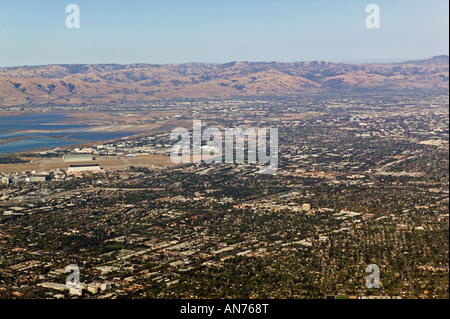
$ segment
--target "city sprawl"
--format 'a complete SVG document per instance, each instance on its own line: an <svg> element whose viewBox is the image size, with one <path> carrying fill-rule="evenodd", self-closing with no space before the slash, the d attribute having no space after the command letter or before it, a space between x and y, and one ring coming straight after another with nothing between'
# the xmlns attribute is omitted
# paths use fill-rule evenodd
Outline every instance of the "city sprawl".
<svg viewBox="0 0 450 319"><path fill-rule="evenodd" d="M193 99L108 106L107 110L97 105L78 107L77 112L105 112L104 125L156 125L153 129L111 141L25 152L0 157L2 180L0 188L0 298L228 298L449 298L449 94L441 90L418 90L307 94L300 96L271 96L222 99ZM277 127L279 136L279 167L274 175L259 174L258 164L202 163L173 164L170 160L170 150L176 141L169 140L171 129L180 126L192 130L193 120L201 120L204 126L221 128ZM380 267L380 289L367 289L365 267L374 263ZM76 288L69 288L66 283L68 265L79 266L81 284ZM47 112L70 112L74 106L47 105L40 108ZM11 106L8 111L25 111ZM137 119L124 122L127 117Z"/></svg>

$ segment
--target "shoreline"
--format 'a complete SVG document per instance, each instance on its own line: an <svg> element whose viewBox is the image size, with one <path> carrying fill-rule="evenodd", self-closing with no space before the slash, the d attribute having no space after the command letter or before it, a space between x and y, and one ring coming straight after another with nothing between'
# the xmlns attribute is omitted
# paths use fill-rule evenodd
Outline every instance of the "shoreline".
<svg viewBox="0 0 450 319"><path fill-rule="evenodd" d="M129 138L143 136L160 131L164 131L178 124L177 121L164 123L152 123L149 117L149 122L133 123L134 119L128 123L111 123L111 119L103 120L88 123L81 121L90 115L73 112L57 112L53 111L45 113L50 114L58 114L67 116L69 118L60 119L55 122L45 123L45 125L87 125L81 129L71 128L53 130L48 126L41 130L38 128L12 129L4 133L12 132L26 134L25 136L18 136L9 138L0 139L0 146L5 146L17 142L35 137L41 137L47 139L56 139L63 140L62 144L67 145L45 146L42 147L30 145L30 148L2 152L0 147L0 155L7 155L33 153L49 151L55 148L61 149L63 151L68 148L79 147L86 147L117 141L124 138ZM0 122L2 117L7 118L10 116L24 116L38 114L36 113L27 111L25 112L9 112L8 116L0 113ZM78 134L85 134L93 137L93 141L76 139L78 136L70 137ZM96 134L103 135L121 135L119 136L98 136L102 139L95 140ZM102 113L94 112L95 118L99 117ZM44 135L51 132L50 136Z"/></svg>
<svg viewBox="0 0 450 319"><path fill-rule="evenodd" d="M113 142L120 139L137 135L140 133L134 132L130 132L130 135L125 136L112 139L101 140L88 142L73 140L65 138L66 141L71 142L75 142L74 144L70 144L61 146L47 147L42 147L34 148L26 150L14 152L0 153L0 156L11 155L15 155L20 156L23 154L35 153L40 152L48 151L56 147L64 151L68 148L73 147L90 147L96 145L103 144L107 142ZM20 138L19 140L30 138L31 137ZM49 138L57 138L55 137L46 137ZM8 142L3 145L9 144ZM61 139L61 137L58 138Z"/></svg>

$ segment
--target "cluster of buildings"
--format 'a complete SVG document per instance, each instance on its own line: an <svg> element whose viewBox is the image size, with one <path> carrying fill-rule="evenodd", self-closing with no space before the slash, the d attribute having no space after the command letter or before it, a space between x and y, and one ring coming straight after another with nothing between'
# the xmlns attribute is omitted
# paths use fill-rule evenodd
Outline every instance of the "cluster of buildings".
<svg viewBox="0 0 450 319"><path fill-rule="evenodd" d="M36 285L40 287L49 289L68 293L71 296L76 296L81 297L86 291L93 295L97 294L100 292L105 292L110 289L111 289L112 285L108 282L104 283L94 282L88 284L84 283L80 283L77 285L70 286L70 285L51 282L43 282ZM63 293L60 295L55 295L55 298L59 299L65 297Z"/></svg>
<svg viewBox="0 0 450 319"><path fill-rule="evenodd" d="M34 183L47 182L50 178L50 174L46 173L39 173L41 174L31 175L26 175L12 176L10 175L2 177L1 182L2 180L2 184L4 184L8 185L14 183Z"/></svg>
<svg viewBox="0 0 450 319"><path fill-rule="evenodd" d="M234 298L243 296L244 288L262 298L321 298L325 289L329 296L369 299L387 299L391 296L414 296L410 289L414 284L419 293L448 297L448 218L448 156L448 128L445 142L446 114L422 112L421 108L390 111L369 106L362 113L361 101L342 100L317 105L312 102L309 109L297 107L297 101L259 103L223 101L211 103L205 108L198 104L190 104L197 119L209 119L212 127L229 127L235 121L244 126L275 126L280 128L280 168L276 175L262 178L254 164L182 165L161 170L138 167L108 172L91 179L73 179L72 188L47 197L41 191L35 194L39 201L20 204L11 202L20 194L19 187L4 189L7 214L32 214L32 219L6 217L0 228L0 286L24 294L37 287L59 292L53 297L115 296L211 298L217 296ZM90 148L70 150L63 158L69 175L101 171L101 167L93 162L94 156L155 153L167 155L170 150L168 132L107 143ZM65 273L57 269L73 259L85 261L90 283L70 288L62 284ZM382 260L386 287L375 296L368 296L364 282L366 263ZM406 263L415 266L413 281L408 279ZM74 254L67 256L66 251L77 246ZM21 243L14 238L28 238ZM43 272L41 267L48 267L50 271ZM440 143L423 142L432 139Z"/></svg>

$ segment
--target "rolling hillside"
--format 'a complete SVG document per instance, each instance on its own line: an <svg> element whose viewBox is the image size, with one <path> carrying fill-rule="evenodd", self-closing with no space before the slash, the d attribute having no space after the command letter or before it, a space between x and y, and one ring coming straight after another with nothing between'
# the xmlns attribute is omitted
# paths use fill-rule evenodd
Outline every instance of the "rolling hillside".
<svg viewBox="0 0 450 319"><path fill-rule="evenodd" d="M223 64L193 63L164 65L137 64L125 65L110 64L96 65L55 65L0 68L0 106L8 106L28 104L57 103L64 104L101 103L182 98L226 98L236 96L251 96L263 94L277 95L336 90L438 89L448 89L449 81L449 56L438 56L430 59L391 64L355 64L333 63L319 61L290 63L268 62L234 62Z"/></svg>

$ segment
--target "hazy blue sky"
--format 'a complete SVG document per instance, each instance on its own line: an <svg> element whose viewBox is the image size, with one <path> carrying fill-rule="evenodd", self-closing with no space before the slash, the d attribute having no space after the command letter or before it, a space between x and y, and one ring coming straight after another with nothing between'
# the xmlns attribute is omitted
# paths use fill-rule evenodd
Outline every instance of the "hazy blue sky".
<svg viewBox="0 0 450 319"><path fill-rule="evenodd" d="M126 1L84 0L0 0L0 66L34 65L60 63L158 63L256 61L300 61L323 60L335 62L388 62L424 58L449 53L449 7L448 0L297 0L130 0ZM366 6L372 3L379 5L381 12L381 29L369 29L365 27ZM81 29L68 29L65 25L67 14L64 9L72 2L80 7Z"/></svg>

